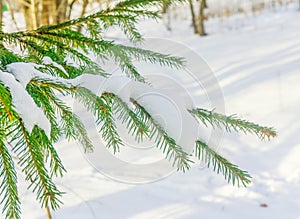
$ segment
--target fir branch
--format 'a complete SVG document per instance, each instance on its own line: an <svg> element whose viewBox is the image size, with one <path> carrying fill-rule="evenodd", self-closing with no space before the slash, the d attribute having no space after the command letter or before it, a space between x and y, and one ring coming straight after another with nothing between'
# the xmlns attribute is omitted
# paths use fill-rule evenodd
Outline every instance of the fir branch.
<svg viewBox="0 0 300 219"><path fill-rule="evenodd" d="M148 7L153 7L158 6L160 8L162 7L164 0L149 0L145 1L141 0L125 0L127 1L122 1L116 5L116 8L125 8L138 9ZM177 3L175 2L181 3L179 2L184 2L187 0L173 0L172 3Z"/></svg>
<svg viewBox="0 0 300 219"><path fill-rule="evenodd" d="M59 61L68 54L72 56L71 57L76 63L78 60L80 66L93 66L95 71L107 77L107 73L88 57L83 54L92 51L105 61L108 57L103 54L109 54L119 65L123 72L124 72L130 77L142 82L145 82L145 78L141 76L132 62L132 55L139 59L153 63L157 63L178 68L184 63L178 58L164 55L146 50L139 49L132 47L126 47L114 44L112 42L98 39L99 37L95 38L87 37L71 29L69 29L68 22L65 22L66 27L62 24L51 26L42 27L37 30L35 30L24 32L18 32L9 34L5 33L1 33L4 40L9 40L9 42L18 43L26 45L26 48L31 48L29 53L38 53L40 58L40 59L47 54ZM109 20L110 24L112 22L110 16L118 20L115 24L119 25L132 41L140 40L141 36L136 29L135 25L139 16L144 16L149 12L153 17L157 16L150 11L138 10L134 6L132 10L126 6L140 4L144 5L144 3L136 1L129 1L124 5L117 6L113 9L108 9L108 11L101 11L93 15L88 16L85 18L79 18L77 22L91 22L98 17L99 19L101 13L104 13L104 18ZM154 1L148 5L159 2ZM81 52L73 48L81 49ZM76 19L70 23L76 22Z"/></svg>
<svg viewBox="0 0 300 219"><path fill-rule="evenodd" d="M198 159L203 161L207 164L207 168L208 167L212 166L214 171L218 173L216 174L222 173L226 180L234 185L237 183L239 187L241 182L245 188L251 181L251 177L248 173L248 172L240 169L237 165L233 164L219 154L211 148L205 143L201 141L196 141L196 143L195 154Z"/></svg>
<svg viewBox="0 0 300 219"><path fill-rule="evenodd" d="M131 41L135 43L140 41L142 40L142 36L138 31L135 25L136 24L136 20L132 19L124 18L122 19L120 19L120 21L119 25L121 29L124 33L129 39Z"/></svg>
<svg viewBox="0 0 300 219"><path fill-rule="evenodd" d="M4 65L5 66L11 63L15 62L19 62L23 60L23 58L16 54L15 54L7 49L8 48L2 47L0 45L0 70L5 70L5 69Z"/></svg>
<svg viewBox="0 0 300 219"><path fill-rule="evenodd" d="M150 11L144 10L141 8L140 10L136 8L135 9L131 8L115 8L114 11L128 14L129 15L134 15L134 17L137 17L147 19L145 18L156 19L161 18L159 11Z"/></svg>
<svg viewBox="0 0 300 219"><path fill-rule="evenodd" d="M106 97L111 97L113 102L113 106L112 107L114 111L114 114L118 115L118 119L124 124L126 124L126 128L128 129L128 133L134 135L135 139L138 143L142 141L143 141L144 136L149 137L149 128L146 123L145 123L137 116L136 112L132 111L126 103L120 98L116 95L112 93L104 93L103 95L108 96Z"/></svg>
<svg viewBox="0 0 300 219"><path fill-rule="evenodd" d="M61 104L60 106L61 114L61 126L63 130L65 130L64 134L66 135L67 139L73 138L71 139L77 140L83 145L85 153L86 152L92 152L94 147L93 146L90 139L89 138L86 129L81 121L79 117L66 108L63 108Z"/></svg>
<svg viewBox="0 0 300 219"><path fill-rule="evenodd" d="M124 145L117 131L116 125L114 120L112 111L111 107L113 102L105 94L99 97L89 90L83 87L77 86L79 87L73 88L76 90L73 94L76 99L83 103L88 111L92 112L96 119L96 123L99 128L99 133L101 134L102 138L106 143L106 148L113 148L114 153L121 151L119 147Z"/></svg>
<svg viewBox="0 0 300 219"><path fill-rule="evenodd" d="M43 46L38 44L35 42L29 39L25 39L17 34L18 33L0 33L0 35L2 34L3 39L3 43L10 44L14 44L15 46L19 46L22 51L26 50L34 52L35 50L36 52L35 54L41 55L40 56L39 58L43 57L43 55L47 53L47 51L43 49Z"/></svg>
<svg viewBox="0 0 300 219"><path fill-rule="evenodd" d="M30 181L30 185L27 189L33 187L33 192L37 193L37 198L41 204L41 207L52 206L50 207L54 210L58 208L61 201L57 198L63 194L57 189L57 188L49 175L44 163L44 156L41 149L40 145L40 141L45 141L47 138L45 134L42 139L36 139L35 135L38 130L37 126L34 127L30 136L27 131L22 121L19 119L18 125L18 129L16 134L18 137L18 141L15 145L13 149L16 154L20 157L20 161L17 163L24 169L22 170L26 175L25 179Z"/></svg>
<svg viewBox="0 0 300 219"><path fill-rule="evenodd" d="M60 114L61 119L60 126L67 138L68 139L73 138L71 139L77 140L83 145L85 152L92 152L93 150L93 146L90 139L89 138L86 129L78 116L74 114L70 108L65 105L62 101L57 98L53 96L52 95L51 100L55 105Z"/></svg>
<svg viewBox="0 0 300 219"><path fill-rule="evenodd" d="M78 87L73 88L74 90L73 96L80 102L84 104L85 108L89 111L97 118L100 120L101 120L103 116L103 112L110 108L103 100L91 91L88 89L84 87L76 86Z"/></svg>
<svg viewBox="0 0 300 219"><path fill-rule="evenodd" d="M31 137L35 138L37 142L41 147L45 155L45 162L47 162L50 157L50 176L56 175L57 176L62 176L65 171L66 173L66 171L57 153L57 152L52 144L52 143L45 135L44 131L38 128L33 132Z"/></svg>
<svg viewBox="0 0 300 219"><path fill-rule="evenodd" d="M86 151L92 151L93 147L86 130L80 118L58 96L58 92L64 96L69 95L82 103L97 119L96 123L107 147L113 149L115 153L120 150L120 146L124 145L119 135L115 122L115 115L126 125L130 134L134 135L138 142L142 141L145 136L156 143L157 148L161 149L167 159L179 170L185 171L190 168L190 155L183 150L168 134L143 106L134 99L130 99L134 106L133 110L120 98L116 95L111 93L104 93L99 97L91 91L74 83L73 79L86 72L109 76L94 60L95 57L104 63L108 60L114 61L129 78L142 82L146 80L133 63L137 61L157 63L163 66L178 68L184 67L185 62L182 58L166 55L135 47L122 45L103 39L104 31L113 26L121 29L127 38L135 43L143 39L136 25L141 18L159 18L160 14L158 11L165 1L161 0L128 0L117 3L114 7L94 14L55 25L41 27L36 30L7 33L0 32L0 69L6 71L6 65L15 62L32 62L42 65L44 56L49 56L52 60L62 66L67 72L52 64L48 64L38 70L46 74L66 79L62 80L39 78L35 78L27 85L26 89L38 107L42 109L51 124L51 139L47 137L44 131L35 126L30 134L27 130L20 116L14 109L9 89L0 82L0 175L3 179L0 185L0 194L4 195L2 202L4 206L3 213L6 213L6 218L20 218L20 211L17 190L15 168L10 154L15 152L20 159L18 163L22 168L26 178L42 206L47 207L51 205L52 209L58 209L60 202L59 197L62 193L57 189L52 180L53 175L61 175L65 170L53 144L62 135L68 139L78 140L84 147ZM210 124L214 127L224 127L228 131L240 131L257 135L261 139L277 136L274 129L258 125L238 118L234 115L227 116L203 109L189 110L192 115L206 125ZM231 163L201 141L196 141L196 156L204 161L218 173L222 173L229 182L246 185L250 183L251 178L247 172L239 169L236 165ZM8 49L9 46L19 46L22 54L16 54ZM84 28L85 34L75 31L77 27ZM13 145L12 152L7 151L6 144ZM66 60L71 59L74 65L68 64ZM170 2L181 2L185 0L175 0Z"/></svg>
<svg viewBox="0 0 300 219"><path fill-rule="evenodd" d="M136 47L127 46L123 45L116 45L116 48L121 49L129 56L133 59L133 58L139 61L149 62L153 64L159 63L162 66L166 66L179 69L184 67L186 63L186 61L182 58L156 52Z"/></svg>
<svg viewBox="0 0 300 219"><path fill-rule="evenodd" d="M121 151L119 147L124 145L117 131L116 125L114 119L112 109L112 101L107 95L103 94L99 97L89 90L83 87L77 86L79 87L73 88L77 91L73 94L76 99L83 103L88 111L92 112L96 119L96 123L99 128L99 133L101 134L102 138L106 143L106 148L113 148L114 153Z"/></svg>
<svg viewBox="0 0 300 219"><path fill-rule="evenodd" d="M6 87L1 83L0 84L0 103L1 109L2 107L4 111L2 115L0 120L3 124L4 126L4 121L13 121L15 118L15 113L12 108L12 101L10 93Z"/></svg>
<svg viewBox="0 0 300 219"><path fill-rule="evenodd" d="M120 60L120 62L121 60L120 67L123 73L124 71L128 77L140 82L145 83L147 82L146 78L141 75L133 64L130 58L123 56L124 57Z"/></svg>
<svg viewBox="0 0 300 219"><path fill-rule="evenodd" d="M254 134L261 139L265 139L266 137L269 139L276 136L277 135L276 131L272 128L264 126L259 125L242 119L240 119L235 115L227 116L217 113L216 112L198 108L199 109L193 109L188 111L192 114L192 115L200 120L203 124L207 126L209 123L213 128L217 127L222 128L220 127L225 127L226 131L229 132L233 130L237 132L241 131L246 134L249 133Z"/></svg>
<svg viewBox="0 0 300 219"><path fill-rule="evenodd" d="M59 127L58 123L57 122L57 117L54 109L52 104L51 103L49 98L49 94L54 95L52 91L49 87L44 86L40 86L38 85L33 82L28 84L26 89L33 99L36 105L42 109L45 115L49 121L51 125L51 134L50 132L51 139L55 142L61 137L62 131Z"/></svg>
<svg viewBox="0 0 300 219"><path fill-rule="evenodd" d="M136 68L132 63L132 59L129 55L125 48L120 45L112 44L114 43L110 41L100 40L93 40L89 38L85 37L81 37L77 39L70 37L66 39L72 39L71 43L72 45L65 44L55 40L52 38L36 35L31 36L47 43L49 47L57 46L60 49L64 49L64 48L79 60L81 65L91 66L101 75L105 77L108 75L107 73L89 58L76 50L71 48L70 46L79 46L80 49L87 50L86 46L97 54L104 59L110 58L104 55L107 54L118 63L124 73L129 77L141 82L145 82L145 78L138 72ZM149 51L135 50L131 49L134 51L136 57L148 57L148 60L158 61L162 64L166 64L170 65L174 63L177 67L176 58L168 57L163 55L159 56L159 53L150 53ZM142 55L143 51L146 54ZM54 33L49 35L55 35ZM65 37L69 37L66 34ZM153 57L149 56L153 55Z"/></svg>
<svg viewBox="0 0 300 219"><path fill-rule="evenodd" d="M115 154L119 150L119 146L123 145L122 141L117 131L111 108L112 103L109 99L104 96L100 97L96 96L94 93L87 89L79 86L75 87L70 87L63 84L55 82L49 80L47 81L43 81L43 86L49 86L62 92L66 91L74 96L78 100L83 103L88 111L92 112L95 117L97 118L96 123L99 127L99 131L108 148L113 148ZM51 99L60 110L62 119L62 130L67 130L66 134L67 138L71 137L77 139L77 137L85 147L85 151L93 151L93 146L90 141L88 137L85 129L79 118L66 106L63 103L53 96L52 95Z"/></svg>
<svg viewBox="0 0 300 219"><path fill-rule="evenodd" d="M135 10L127 10L126 11L127 7L116 7L112 9L109 8L87 16L86 17L82 17L68 21L55 25L47 26L43 26L37 29L32 31L33 32L41 33L49 31L58 30L77 27L86 24L94 24L86 27L92 27L92 30L98 29L100 31L97 24L95 27L96 22L101 22L104 28L114 25L121 25L119 24L125 21L128 24L126 20L130 20L132 23L127 26L123 26L125 31L130 31L131 28L134 28L133 24L137 24L137 17L145 17L152 18L159 14L146 12ZM22 34L24 32L17 32ZM120 26L124 25L124 23Z"/></svg>
<svg viewBox="0 0 300 219"><path fill-rule="evenodd" d="M110 107L113 105L113 101L110 97L110 96L103 94L101 95L101 99L104 101L107 106L110 106L105 109L102 114L102 117L97 118L96 125L101 126L99 132L102 133L102 137L105 142L106 142L106 146L109 148L113 148L114 153L119 152L120 150L120 146L124 146L124 144L118 133L113 115L112 108Z"/></svg>
<svg viewBox="0 0 300 219"><path fill-rule="evenodd" d="M157 147L162 150L165 155L167 160L172 160L173 161L172 165L177 166L177 170L180 170L184 172L190 168L190 163L192 162L190 159L189 154L182 149L181 146L177 145L174 139L170 137L167 133L153 118L147 111L144 107L140 105L137 101L131 98L131 102L133 103L136 108L135 107L135 112L141 119L149 128L149 132L150 132L149 136L150 140L154 139L155 142Z"/></svg>
<svg viewBox="0 0 300 219"><path fill-rule="evenodd" d="M20 211L20 203L18 195L17 182L17 177L13 161L11 156L4 143L1 137L0 144L0 176L2 179L2 181L0 185L0 194L3 198L1 199L0 204L3 204L3 208L2 211L6 216L6 218L11 218L20 219L21 212Z"/></svg>
<svg viewBox="0 0 300 219"><path fill-rule="evenodd" d="M66 44L59 41L56 41L48 37L47 37L40 35L33 35L32 37L42 41L42 42L47 44L47 47L51 48L56 47L58 52L63 54L67 52L74 61L79 63L80 66L89 66L95 69L94 73L95 72L96 72L101 75L106 76L107 74L98 64L93 61L87 56Z"/></svg>
<svg viewBox="0 0 300 219"><path fill-rule="evenodd" d="M78 116L73 113L70 107L66 106L64 102L57 98L53 92L47 92L43 94L45 94L50 102L51 102L58 112L60 116L61 120L59 125L59 129L66 135L67 139L71 139L78 140L83 146L86 152L93 152L93 146L89 138L85 127ZM65 84L49 80L44 80L40 81L40 79L36 78L29 83L35 84L39 84L43 90L44 87L45 89L50 88L57 90L63 94L67 93L68 94L80 94L75 91L79 88Z"/></svg>

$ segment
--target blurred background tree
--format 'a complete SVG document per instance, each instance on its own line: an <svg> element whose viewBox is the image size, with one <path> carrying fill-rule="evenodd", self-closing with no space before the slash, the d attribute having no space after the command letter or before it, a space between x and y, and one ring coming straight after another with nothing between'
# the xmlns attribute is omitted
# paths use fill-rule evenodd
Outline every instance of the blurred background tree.
<svg viewBox="0 0 300 219"><path fill-rule="evenodd" d="M97 4L99 10L109 6L110 2L114 2L107 0L19 0L3 1L0 2L7 6L11 14L11 18L16 22L15 13L19 12L23 13L26 25L26 29L29 30L35 29L41 26L61 23L70 19L75 5L82 10L76 15L81 17L85 15L88 5Z"/></svg>
<svg viewBox="0 0 300 219"><path fill-rule="evenodd" d="M2 18L3 10L9 10L11 18L18 30L19 20L17 23L15 16L15 12L22 12L23 13L26 26L20 29L35 29L43 25L57 24L75 17L81 17L96 11L107 8L111 5L115 4L119 0L8 0L1 0L0 2L2 10L0 16L0 21L2 24ZM196 34L203 36L207 34L205 30L205 21L208 19L217 17L222 18L230 16L234 14L242 14L246 16L250 14L257 14L264 10L275 10L276 8L287 7L289 4L294 3L299 4L300 9L300 0L236 0L232 1L216 0L188 0L186 5L174 5L170 6L170 0L163 0L162 13L166 16L168 21L166 25L168 30L172 30L171 25L171 21L175 18L169 15L171 14L179 8L186 7L186 12L190 11L190 15L194 32Z"/></svg>

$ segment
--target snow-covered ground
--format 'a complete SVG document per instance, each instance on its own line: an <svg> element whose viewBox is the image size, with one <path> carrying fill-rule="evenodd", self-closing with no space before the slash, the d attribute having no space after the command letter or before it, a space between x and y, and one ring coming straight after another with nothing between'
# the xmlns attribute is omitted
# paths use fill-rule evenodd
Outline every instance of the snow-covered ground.
<svg viewBox="0 0 300 219"><path fill-rule="evenodd" d="M243 117L261 124L273 126L278 130L278 137L269 141L260 142L256 137L233 133L225 135L219 151L242 168L247 170L253 175L253 183L247 188L237 188L226 183L221 175L216 175L212 170L195 166L186 173L176 173L162 180L153 183L140 185L133 185L117 182L105 177L94 169L83 156L78 145L64 141L58 142L57 147L65 166L68 171L63 178L55 180L59 187L66 193L63 197L64 206L53 214L54 218L84 218L95 219L110 218L114 219L131 218L141 219L178 218L183 219L198 218L205 219L218 218L223 219L242 218L246 219L261 218L282 219L280 218L300 219L300 81L300 12L294 7L273 12L266 12L260 15L245 18L237 17L221 21L211 20L206 23L209 36L201 38L192 34L192 30L189 26L189 21L172 21L173 32L168 32L162 23L146 22L141 24L142 33L149 37L167 38L183 44L197 52L208 64L216 76L223 91L227 114L235 113ZM45 210L40 210L34 196L29 191L21 194L22 210L24 219L40 219L45 218ZM21 184L25 191L26 185Z"/></svg>

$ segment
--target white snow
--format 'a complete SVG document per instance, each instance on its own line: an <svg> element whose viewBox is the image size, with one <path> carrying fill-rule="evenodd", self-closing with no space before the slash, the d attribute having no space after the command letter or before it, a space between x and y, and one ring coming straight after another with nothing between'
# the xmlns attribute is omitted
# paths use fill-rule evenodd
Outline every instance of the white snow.
<svg viewBox="0 0 300 219"><path fill-rule="evenodd" d="M63 84L68 87L75 86L82 86L95 92L97 92L97 91L91 82L97 81L95 82L100 83L102 83L104 79L102 76L98 75L85 74L81 75L76 78L72 79L65 79L57 76L53 76L42 72L38 69L46 66L42 65L38 65L34 63L15 62L10 64L6 66L6 70L13 75L14 75L15 79L25 88L30 81L34 79L47 80L48 80L55 83L59 83ZM52 61L49 57L45 57L44 60L44 64L50 64L55 65L63 71L65 71L65 69L60 65Z"/></svg>
<svg viewBox="0 0 300 219"><path fill-rule="evenodd" d="M15 80L13 75L6 72L0 71L0 81L7 87L8 87L12 96L12 103L16 111L21 117L27 130L31 132L34 126L36 125L43 129L48 137L50 137L51 126L49 121L46 117L43 112L34 102L31 96L30 96L22 85L22 84ZM25 78L20 78L23 79Z"/></svg>
<svg viewBox="0 0 300 219"><path fill-rule="evenodd" d="M16 63L12 63L6 66L7 71L13 75L14 75L15 78L25 89L27 85L34 77L42 73L36 69L43 66L39 65L38 65L34 63L14 62Z"/></svg>
<svg viewBox="0 0 300 219"><path fill-rule="evenodd" d="M72 79L70 80L57 77L47 74L44 73L38 70L38 68L41 68L46 66L36 64L34 63L15 62L10 64L6 66L7 71L13 75L19 83L21 83L24 88L25 88L30 81L35 78L54 81L52 82L62 83L68 86L75 86L78 84L77 79ZM51 61L50 60L46 58L44 61L46 60L46 63ZM65 71L61 65L60 67Z"/></svg>
<svg viewBox="0 0 300 219"><path fill-rule="evenodd" d="M88 89L99 95L105 92L110 92L116 94L128 105L132 105L130 99L133 98L139 101L151 115L156 115L157 121L172 138L176 139L179 145L189 145L190 151L194 141L197 137L197 123L187 111L184 102L178 97L176 93L166 92L162 87L159 89L146 84L134 81L123 75L118 76L114 75L108 78L104 78L98 75L85 74L73 79L65 79L49 75L41 72L37 69L45 66L32 63L17 62L7 65L7 71L12 74L19 83L16 82L17 86L22 85L24 89L30 81L35 78L38 78L42 80L50 80L57 83L62 83L68 86L77 86L79 85ZM42 64L50 64L55 65L63 71L66 71L63 67L52 61L50 57L45 57ZM22 95L15 101L20 102L24 102L29 95L26 95L24 100L21 100ZM26 115L24 120L26 124L29 122ZM178 129L174 129L174 127L182 127ZM31 111L30 106L27 112ZM178 121L183 121L183 123L178 123ZM24 111L21 115L25 116ZM17 108L19 112L22 109ZM179 118L177 122L175 118ZM12 86L11 90L15 88ZM32 128L30 125L27 126Z"/></svg>
<svg viewBox="0 0 300 219"><path fill-rule="evenodd" d="M300 13L293 7L250 17L233 17L219 21L213 18L206 23L209 36L201 38L192 34L189 21L176 20L172 22L173 32L166 31L163 23L145 22L140 25L145 36L167 38L184 44L194 50L205 59L215 74L223 90L228 114L236 113L242 117L261 124L273 126L278 130L278 137L262 143L253 136L232 133L225 136L219 150L226 157L250 172L253 177L253 183L247 188L236 188L226 183L222 176L217 175L210 169L197 166L186 173L176 173L158 182L142 185L130 185L114 181L102 175L85 160L80 148L64 140L57 144L57 148L68 172L63 178L55 180L61 189L67 193L63 198L64 206L53 214L54 218L92 218L133 218L150 219L155 218L206 219L217 218L224 219L283 218L300 219L300 123L300 85ZM34 195L26 191L26 185L20 176L21 195L23 218L41 219L45 218L45 212L34 199ZM9 73L0 73L0 80L13 89L12 93L18 99L22 95L28 95ZM200 106L207 105L207 101L195 101ZM90 89L97 92L96 83ZM25 83L26 79L18 79ZM197 89L191 90L197 93Z"/></svg>
<svg viewBox="0 0 300 219"><path fill-rule="evenodd" d="M67 75L68 75L67 71L59 64L53 61L50 57L46 56L43 58L43 64L46 65L52 65L57 68L59 69Z"/></svg>

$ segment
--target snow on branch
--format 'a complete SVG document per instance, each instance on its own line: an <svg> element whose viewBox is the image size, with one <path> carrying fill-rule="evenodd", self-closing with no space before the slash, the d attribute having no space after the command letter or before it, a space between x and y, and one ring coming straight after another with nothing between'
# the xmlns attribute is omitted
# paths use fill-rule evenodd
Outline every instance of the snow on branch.
<svg viewBox="0 0 300 219"><path fill-rule="evenodd" d="M51 126L49 121L46 117L43 112L35 103L31 96L27 92L22 84L18 82L12 74L5 72L0 70L0 80L10 91L12 98L12 103L16 111L22 119L27 130L31 132L34 126L36 125L43 129L48 137L50 137ZM22 78L21 79L24 83L25 79Z"/></svg>

